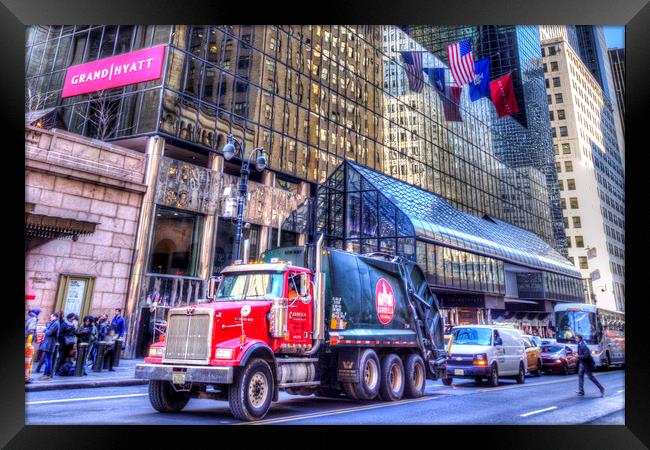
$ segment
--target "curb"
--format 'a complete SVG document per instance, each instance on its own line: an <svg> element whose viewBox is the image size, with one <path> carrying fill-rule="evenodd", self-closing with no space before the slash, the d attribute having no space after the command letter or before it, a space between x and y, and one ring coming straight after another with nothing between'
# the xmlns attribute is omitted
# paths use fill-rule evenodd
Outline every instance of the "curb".
<svg viewBox="0 0 650 450"><path fill-rule="evenodd" d="M88 381L83 381L63 383L55 383L51 384L45 382L37 384L25 384L25 391L29 392L53 390L78 389L123 386L145 385L148 384L148 380L144 379L128 378L121 378L123 379Z"/></svg>

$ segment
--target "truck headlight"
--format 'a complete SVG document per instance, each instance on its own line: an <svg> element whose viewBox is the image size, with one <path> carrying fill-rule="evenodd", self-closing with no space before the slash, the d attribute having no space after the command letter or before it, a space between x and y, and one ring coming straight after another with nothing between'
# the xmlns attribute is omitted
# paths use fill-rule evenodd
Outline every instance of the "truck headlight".
<svg viewBox="0 0 650 450"><path fill-rule="evenodd" d="M234 349L230 348L217 348L215 354L215 358L218 359L232 359L234 351Z"/></svg>
<svg viewBox="0 0 650 450"><path fill-rule="evenodd" d="M162 357L164 352L164 347L151 347L149 350L149 356L152 357Z"/></svg>

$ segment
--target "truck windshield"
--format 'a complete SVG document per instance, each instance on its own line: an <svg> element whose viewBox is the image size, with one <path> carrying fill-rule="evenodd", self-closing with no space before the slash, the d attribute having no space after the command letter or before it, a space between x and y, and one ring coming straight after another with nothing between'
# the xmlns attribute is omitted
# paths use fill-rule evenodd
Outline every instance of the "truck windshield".
<svg viewBox="0 0 650 450"><path fill-rule="evenodd" d="M599 337L596 320L596 313L585 311L576 311L568 310L566 311L560 311L556 312L557 333L556 337L558 343L570 343L575 342L575 338L577 334L581 334L586 344L598 344Z"/></svg>
<svg viewBox="0 0 650 450"><path fill-rule="evenodd" d="M460 328L452 331L453 339L453 345L491 345L492 330L488 328Z"/></svg>
<svg viewBox="0 0 650 450"><path fill-rule="evenodd" d="M236 274L224 275L218 290L216 301L222 301L262 300L269 300L282 297L283 277L283 273L244 273Z"/></svg>

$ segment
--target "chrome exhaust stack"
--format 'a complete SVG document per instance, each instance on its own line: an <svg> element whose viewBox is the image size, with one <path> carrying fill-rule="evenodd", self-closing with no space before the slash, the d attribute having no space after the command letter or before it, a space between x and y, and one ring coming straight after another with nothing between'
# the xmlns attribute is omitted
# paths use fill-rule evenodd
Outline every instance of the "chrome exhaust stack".
<svg viewBox="0 0 650 450"><path fill-rule="evenodd" d="M314 343L311 349L304 353L306 355L312 355L316 353L324 339L324 311L325 307L324 296L324 285L325 277L322 271L322 265L321 261L322 255L322 246L324 238L322 233L316 242L315 253L315 270L314 272L315 284L313 304L313 339Z"/></svg>

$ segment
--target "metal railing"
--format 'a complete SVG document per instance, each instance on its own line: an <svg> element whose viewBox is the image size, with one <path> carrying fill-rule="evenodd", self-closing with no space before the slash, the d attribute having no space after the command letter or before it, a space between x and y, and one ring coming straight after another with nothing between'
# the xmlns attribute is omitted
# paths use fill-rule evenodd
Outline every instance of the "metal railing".
<svg viewBox="0 0 650 450"><path fill-rule="evenodd" d="M142 290L143 298L147 304L151 304L156 303L160 306L171 307L176 307L202 303L207 301L206 299L208 280L196 277L147 273L143 278Z"/></svg>

